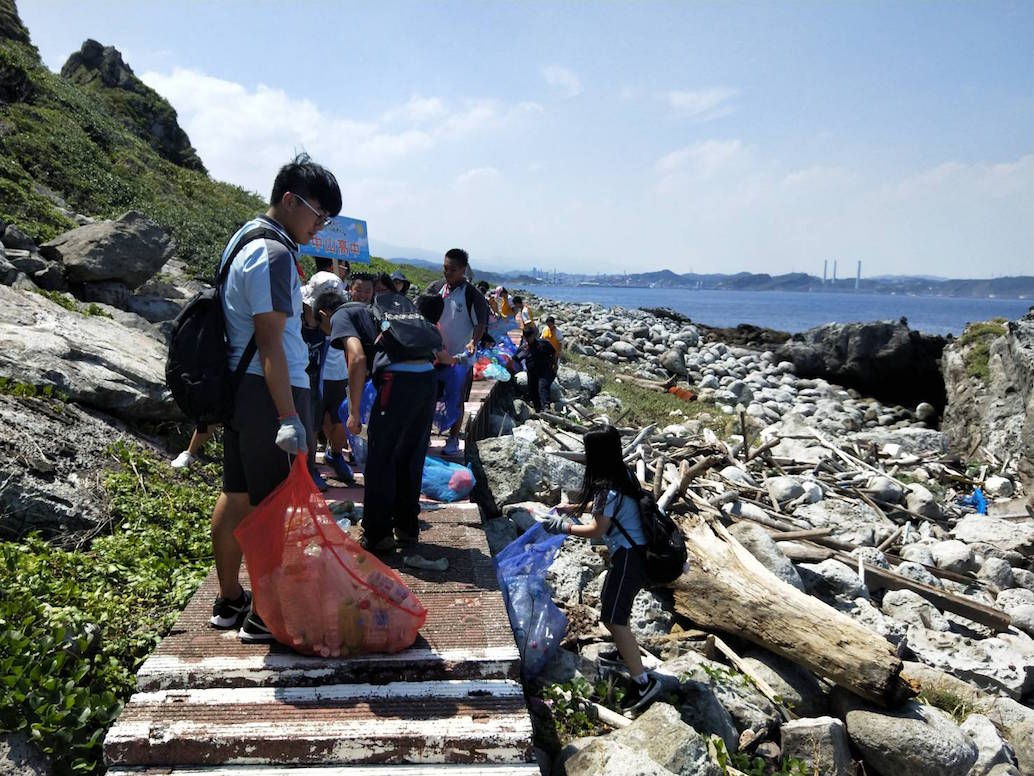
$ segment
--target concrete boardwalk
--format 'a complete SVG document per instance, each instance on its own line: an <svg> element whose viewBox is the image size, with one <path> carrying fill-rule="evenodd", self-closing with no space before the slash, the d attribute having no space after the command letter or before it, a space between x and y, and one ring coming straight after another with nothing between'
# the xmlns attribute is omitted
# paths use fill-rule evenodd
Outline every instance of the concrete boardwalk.
<svg viewBox="0 0 1034 776"><path fill-rule="evenodd" d="M532 756L532 728L519 679L520 662L496 580L477 506L469 502L447 505L427 502L422 510L420 543L388 559L429 612L416 644L401 653L345 659L301 656L280 645L243 645L234 631L213 630L207 622L217 586L213 569L160 646L138 671L138 689L108 734L104 747L111 774L151 772L186 774L232 773L241 776L274 776L289 767L303 767L314 776L334 774L422 774L447 768L452 774L504 776L539 773ZM486 421L493 383L475 383L467 410L467 439L475 439ZM401 564L403 555L449 559L445 572L414 570ZM361 501L362 489L330 488L327 499Z"/></svg>

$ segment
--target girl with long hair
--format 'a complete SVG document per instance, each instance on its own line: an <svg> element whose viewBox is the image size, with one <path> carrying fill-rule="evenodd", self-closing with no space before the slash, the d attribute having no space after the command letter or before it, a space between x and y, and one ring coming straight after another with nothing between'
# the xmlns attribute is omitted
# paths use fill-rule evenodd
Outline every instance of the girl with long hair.
<svg viewBox="0 0 1034 776"><path fill-rule="evenodd" d="M622 711L637 713L646 708L661 690L661 684L657 677L647 674L642 662L638 643L628 624L633 599L647 581L639 552L632 546L645 544L639 509L641 486L623 459L620 435L614 427L607 427L584 434L585 472L579 501L570 506L557 509L564 514L551 518L543 524L547 531L590 539L602 538L608 548L611 558L601 594L601 621L610 632L632 679L630 686L621 703ZM585 523L566 515L579 515L589 513Z"/></svg>

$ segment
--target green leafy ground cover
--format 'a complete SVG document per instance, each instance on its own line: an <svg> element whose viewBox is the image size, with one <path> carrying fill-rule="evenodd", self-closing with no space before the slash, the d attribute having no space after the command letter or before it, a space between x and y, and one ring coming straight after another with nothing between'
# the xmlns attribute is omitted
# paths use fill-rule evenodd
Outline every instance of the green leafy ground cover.
<svg viewBox="0 0 1034 776"><path fill-rule="evenodd" d="M990 381L989 361L990 353L990 345L993 340L1007 333L1006 318L995 318L990 321L969 324L959 339L959 345L964 348L964 360L968 373L986 383Z"/></svg>
<svg viewBox="0 0 1034 776"><path fill-rule="evenodd" d="M112 520L103 534L78 551L59 549L34 536L17 543L0 543L0 730L24 730L52 760L58 773L90 773L100 769L102 736L134 689L136 670L169 629L212 563L208 523L218 492L218 465L195 466L186 474L173 471L164 460L140 448L119 444L110 450L115 468L103 484ZM91 654L86 623L101 625L100 648Z"/></svg>

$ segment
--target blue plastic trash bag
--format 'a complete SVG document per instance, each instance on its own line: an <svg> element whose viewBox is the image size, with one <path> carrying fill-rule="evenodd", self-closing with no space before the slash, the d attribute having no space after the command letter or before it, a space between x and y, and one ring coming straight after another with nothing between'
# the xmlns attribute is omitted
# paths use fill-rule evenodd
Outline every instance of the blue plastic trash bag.
<svg viewBox="0 0 1034 776"><path fill-rule="evenodd" d="M421 492L428 497L445 502L453 502L468 496L476 483L473 473L468 467L427 456L424 464L421 487Z"/></svg>
<svg viewBox="0 0 1034 776"><path fill-rule="evenodd" d="M354 435L346 428L346 436L350 449L352 452L354 462L358 468L365 469L368 456L368 440L364 437L360 435Z"/></svg>
<svg viewBox="0 0 1034 776"><path fill-rule="evenodd" d="M985 496L980 488L976 487L971 495L958 499L959 503L966 506L974 507L978 514L987 514L987 504Z"/></svg>
<svg viewBox="0 0 1034 776"><path fill-rule="evenodd" d="M360 422L364 425L368 424L373 405L376 399L376 391L372 379L366 381L360 400ZM339 414L343 422L347 422L347 418L349 413L349 403L346 395L339 408Z"/></svg>
<svg viewBox="0 0 1034 776"><path fill-rule="evenodd" d="M434 422L437 426L439 433L444 433L454 425L461 415L463 404L463 387L466 376L470 368L469 363L464 362L436 370L436 374L439 381L443 386L442 393L436 404Z"/></svg>
<svg viewBox="0 0 1034 776"><path fill-rule="evenodd" d="M505 382L509 381L511 376L506 368L496 363L493 363L486 367L483 373L486 379L493 379L501 382Z"/></svg>
<svg viewBox="0 0 1034 776"><path fill-rule="evenodd" d="M552 600L552 592L545 582L545 574L565 536L548 534L540 523L536 523L521 536L501 551L493 560L517 646L522 659L522 677L528 681L539 674L557 648L566 633L567 619Z"/></svg>

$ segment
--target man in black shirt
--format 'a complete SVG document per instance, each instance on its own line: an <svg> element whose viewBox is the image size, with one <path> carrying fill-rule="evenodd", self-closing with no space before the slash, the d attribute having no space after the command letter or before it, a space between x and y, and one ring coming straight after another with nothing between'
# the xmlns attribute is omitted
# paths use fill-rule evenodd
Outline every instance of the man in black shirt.
<svg viewBox="0 0 1034 776"><path fill-rule="evenodd" d="M346 426L353 435L360 433L362 426L359 416L360 401L368 370L372 374L377 391L368 426L368 454L364 475L365 485L362 545L369 551L383 553L393 550L397 539L402 544L416 543L419 533L419 500L424 461L429 445L437 388L431 358L398 360L377 346L378 330L370 306L351 304L336 306L332 302L323 306L318 299L321 323L329 333L331 345L345 350L348 373L349 411Z"/></svg>

